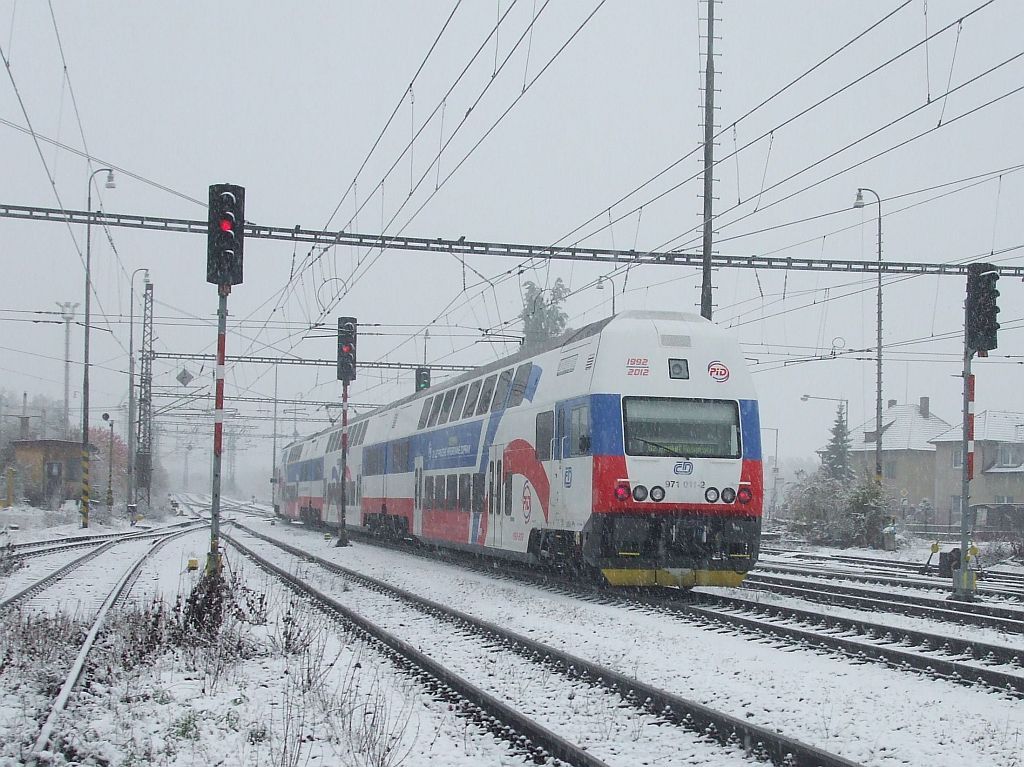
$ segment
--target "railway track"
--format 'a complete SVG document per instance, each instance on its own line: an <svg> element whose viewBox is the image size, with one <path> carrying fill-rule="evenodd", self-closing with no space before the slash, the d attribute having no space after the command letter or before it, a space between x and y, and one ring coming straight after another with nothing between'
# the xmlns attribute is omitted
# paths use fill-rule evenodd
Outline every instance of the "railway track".
<svg viewBox="0 0 1024 767"><path fill-rule="evenodd" d="M782 595L798 597L809 601L881 612L888 612L992 629L1013 634L1024 634L1024 609L977 602L954 602L923 595L837 584L821 580L800 579L754 572L749 574L743 585L744 590L759 590Z"/></svg>
<svg viewBox="0 0 1024 767"><path fill-rule="evenodd" d="M813 571L824 577L841 577L873 583L886 583L888 578L893 578L898 582L905 579L916 587L950 592L950 580L934 574L934 564L928 572L923 564L853 555L834 554L830 555L771 548L762 548L762 555L774 556L779 558L759 561L757 569L781 572L792 570L802 573ZM1004 572L989 567L979 579L978 594L1024 599L1024 574Z"/></svg>
<svg viewBox="0 0 1024 767"><path fill-rule="evenodd" d="M533 570L509 567L496 571L490 564L484 565L476 558L447 552L443 558L451 563L495 577L528 582L546 590L591 601L670 613L692 624L695 620L713 630L739 632L757 639L790 644L801 650L822 650L859 662L871 662L964 685L978 685L1017 697L1024 697L1024 648L963 640L951 636L875 622L822 614L817 611L761 602L756 598L730 597L716 593L698 591L689 593L648 591L629 594L585 587L550 573L539 574ZM407 545L366 538L367 542L436 560L438 556Z"/></svg>
<svg viewBox="0 0 1024 767"><path fill-rule="evenodd" d="M683 698L474 617L312 555L235 523L249 537L245 543L227 535L226 539L262 567L285 579L294 588L326 609L352 621L441 684L451 687L476 707L511 729L513 743L527 737L531 756L553 756L571 764L644 764L644 755L672 753L702 763L712 759L718 764L729 753L741 761L750 756L782 765L852 765L850 761L776 732ZM634 737L574 744L565 731L576 733L586 728L586 711L575 709L568 703L584 695L600 716L634 723ZM312 563L326 583L339 584L339 576L355 593L346 593L346 602L357 600L361 611L373 612L372 623L292 573L296 559ZM488 679L489 692L481 690L450 669L455 662L477 678ZM491 680L502 667L517 680L511 689ZM412 650L413 643L426 643L441 661ZM541 685L543 699L554 704L541 706L531 687ZM499 696L514 699L514 706L500 703ZM408 627L419 623L419 633ZM513 695L525 687L527 694Z"/></svg>
<svg viewBox="0 0 1024 767"><path fill-rule="evenodd" d="M190 521L171 524L163 527L158 531L149 528L141 528L116 533L63 537L10 544L12 559L21 560L100 545L107 542L115 542L147 536L157 532L181 528L194 523Z"/></svg>
<svg viewBox="0 0 1024 767"><path fill-rule="evenodd" d="M27 605L74 572L101 555L119 546L128 549L119 556L128 562L126 566L112 569L108 563L102 568L96 568L90 575L91 594L87 593L82 600L93 615L91 626L47 712L32 747L32 753L37 761L50 746L58 719L69 701L74 690L81 680L87 659L104 626L111 609L125 596L147 561L162 547L174 539L190 534L201 527L153 532L126 539L100 542L98 546L67 565L39 580L0 604L0 611L19 605Z"/></svg>

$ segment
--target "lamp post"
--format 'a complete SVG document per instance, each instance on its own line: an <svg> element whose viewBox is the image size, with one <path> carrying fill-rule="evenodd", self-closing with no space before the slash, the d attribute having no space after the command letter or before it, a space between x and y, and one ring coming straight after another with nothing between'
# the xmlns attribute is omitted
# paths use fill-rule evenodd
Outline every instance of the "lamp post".
<svg viewBox="0 0 1024 767"><path fill-rule="evenodd" d="M113 428L114 422L110 417L109 413L103 413L102 417L104 421L108 422L109 426L108 451L108 483L106 501L108 512L112 509L113 505L112 473L113 461Z"/></svg>
<svg viewBox="0 0 1024 767"><path fill-rule="evenodd" d="M92 221L91 198L92 182L96 174L107 172L105 187L109 189L115 188L113 170L109 168L96 169L89 177L87 184L87 225L84 324L83 384L82 413L82 489L81 506L82 528L88 528L89 522L90 489L89 470L90 459L89 447L89 350L91 313L91 225Z"/></svg>
<svg viewBox="0 0 1024 767"><path fill-rule="evenodd" d="M135 433L136 410L134 380L134 348L133 341L134 319L134 278L140 272L145 272L144 283L149 285L149 273L148 268L139 268L132 272L130 280L129 363L128 431L127 438L128 449L127 470L127 489L126 510L130 521L134 523L137 505L135 475Z"/></svg>
<svg viewBox="0 0 1024 767"><path fill-rule="evenodd" d="M880 486L882 481L882 325L882 218L881 199L877 192L869 188L858 188L854 208L863 208L865 204L863 192L869 192L875 196L878 207L878 264L877 289L877 318L876 322L877 338L876 388L876 416L875 477L876 483Z"/></svg>
<svg viewBox="0 0 1024 767"><path fill-rule="evenodd" d="M611 276L599 276L596 287L600 290L604 289L604 283L606 279L611 285L612 309L612 316L616 316L615 293L615 285Z"/></svg>
<svg viewBox="0 0 1024 767"><path fill-rule="evenodd" d="M843 407L844 421L844 425L848 431L849 418L848 413L848 399L844 398L836 398L816 396L805 394L801 396L801 401L815 400L832 401L842 403Z"/></svg>

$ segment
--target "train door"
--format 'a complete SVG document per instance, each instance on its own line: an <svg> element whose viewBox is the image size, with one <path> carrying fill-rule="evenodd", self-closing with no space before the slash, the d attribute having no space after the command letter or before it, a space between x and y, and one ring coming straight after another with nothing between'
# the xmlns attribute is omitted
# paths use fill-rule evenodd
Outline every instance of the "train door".
<svg viewBox="0 0 1024 767"><path fill-rule="evenodd" d="M487 545L494 547L502 547L504 496L505 484L503 474L503 461L504 445L491 445L489 455L487 475Z"/></svg>
<svg viewBox="0 0 1024 767"><path fill-rule="evenodd" d="M555 438L553 448L557 468L553 493L553 518L563 520L560 524L575 527L582 524L590 513L592 501L593 471L591 452L591 439L589 398L583 397L557 403L555 417Z"/></svg>
<svg viewBox="0 0 1024 767"><path fill-rule="evenodd" d="M422 515L424 502L423 495L423 476L424 460L422 455L414 457L414 505L413 534L418 536L422 534Z"/></svg>

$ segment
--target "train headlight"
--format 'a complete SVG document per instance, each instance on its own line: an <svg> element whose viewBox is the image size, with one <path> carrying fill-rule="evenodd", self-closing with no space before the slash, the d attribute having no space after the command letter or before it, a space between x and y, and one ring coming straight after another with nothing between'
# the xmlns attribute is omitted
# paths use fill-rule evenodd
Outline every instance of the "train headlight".
<svg viewBox="0 0 1024 767"><path fill-rule="evenodd" d="M620 502L624 502L630 500L631 494L629 483L621 480L616 486L614 492L615 499Z"/></svg>
<svg viewBox="0 0 1024 767"><path fill-rule="evenodd" d="M665 489L660 486L653 486L650 491L650 499L656 502L660 502L664 500L665 496Z"/></svg>
<svg viewBox="0 0 1024 767"><path fill-rule="evenodd" d="M724 488L721 492L721 499L724 503L729 504L733 503L736 499L736 491L732 488Z"/></svg>
<svg viewBox="0 0 1024 767"><path fill-rule="evenodd" d="M638 502L642 502L646 500L648 496L648 491L646 487L642 485L638 485L633 488L632 492L632 496L634 500Z"/></svg>
<svg viewBox="0 0 1024 767"><path fill-rule="evenodd" d="M742 504L747 504L751 502L753 498L753 494L750 488L747 487L743 487L738 490L737 495L737 500Z"/></svg>
<svg viewBox="0 0 1024 767"><path fill-rule="evenodd" d="M720 496L718 489L713 487L708 487L705 492L705 500L710 503L714 503L718 501Z"/></svg>

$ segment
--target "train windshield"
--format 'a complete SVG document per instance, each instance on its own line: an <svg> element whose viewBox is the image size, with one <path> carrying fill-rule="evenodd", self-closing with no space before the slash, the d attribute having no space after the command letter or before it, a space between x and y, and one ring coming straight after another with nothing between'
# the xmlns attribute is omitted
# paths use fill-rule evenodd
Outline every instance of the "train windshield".
<svg viewBox="0 0 1024 767"><path fill-rule="evenodd" d="M735 401L718 400L641 397L624 397L623 404L625 450L628 455L641 456L675 457L740 458L740 431L738 405Z"/></svg>

